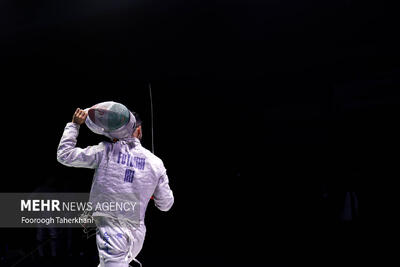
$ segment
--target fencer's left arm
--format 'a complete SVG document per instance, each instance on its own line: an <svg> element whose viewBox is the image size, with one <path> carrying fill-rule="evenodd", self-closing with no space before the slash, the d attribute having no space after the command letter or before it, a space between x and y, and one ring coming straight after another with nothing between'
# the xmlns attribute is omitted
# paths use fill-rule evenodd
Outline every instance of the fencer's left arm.
<svg viewBox="0 0 400 267"><path fill-rule="evenodd" d="M57 159L61 164L72 167L87 168L94 168L98 167L102 157L102 155L106 148L106 143L102 142L97 145L87 147L83 148L76 147L77 139L79 132L80 125L76 123L70 122L66 126L62 137L59 144L57 152Z"/></svg>

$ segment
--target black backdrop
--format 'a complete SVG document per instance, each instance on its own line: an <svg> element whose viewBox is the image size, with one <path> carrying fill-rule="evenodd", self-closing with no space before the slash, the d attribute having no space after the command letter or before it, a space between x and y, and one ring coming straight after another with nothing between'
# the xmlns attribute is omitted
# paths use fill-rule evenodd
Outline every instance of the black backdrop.
<svg viewBox="0 0 400 267"><path fill-rule="evenodd" d="M396 158L391 156L398 146L396 126L399 100L399 75L396 7L385 2L373 3L361 1L111 1L2 1L0 7L3 120L3 160L2 192L30 192L47 177L55 177L58 185L68 186L71 192L88 192L93 171L66 168L56 162L56 149L64 127L77 107L85 108L102 101L117 101L140 113L144 123L144 146L151 147L149 81L153 87L155 153L164 160L176 198L175 207L164 215L150 206L146 220L148 230L145 245L139 258L147 266L287 266L302 264L331 265L369 261L377 253L369 244L376 237L365 223L383 220L383 212L374 206L376 192L391 188L386 181L394 177ZM21 250L25 253L35 248L34 234L31 230L2 229L2 251ZM339 223L336 198L349 191L359 192L361 216L354 223ZM90 255L95 254L94 239L78 243L88 251L84 256L70 259L77 265L96 266ZM103 139L82 126L78 145L84 146L96 143ZM32 266L34 259L28 258L19 264ZM26 236L23 243L16 236ZM6 263L17 262L19 256Z"/></svg>

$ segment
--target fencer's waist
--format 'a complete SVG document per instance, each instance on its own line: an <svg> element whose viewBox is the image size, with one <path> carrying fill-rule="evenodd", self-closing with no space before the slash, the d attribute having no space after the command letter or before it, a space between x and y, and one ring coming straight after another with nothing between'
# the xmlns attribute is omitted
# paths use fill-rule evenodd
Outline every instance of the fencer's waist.
<svg viewBox="0 0 400 267"><path fill-rule="evenodd" d="M136 220L130 219L126 217L120 217L114 216L111 214L100 212L95 212L91 215L96 219L97 218L108 218L108 219L120 222L125 222L132 225L133 226L145 225L145 224L144 220Z"/></svg>

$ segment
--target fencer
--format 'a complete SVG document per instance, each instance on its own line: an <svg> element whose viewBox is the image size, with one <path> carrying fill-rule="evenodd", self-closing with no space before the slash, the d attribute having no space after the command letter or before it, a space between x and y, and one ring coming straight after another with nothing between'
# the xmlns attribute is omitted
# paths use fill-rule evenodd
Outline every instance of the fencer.
<svg viewBox="0 0 400 267"><path fill-rule="evenodd" d="M162 211L168 211L174 203L174 197L169 185L169 180L162 160L141 145L140 141L142 134L141 121L137 120L132 112L128 111L127 123L120 128L108 131L95 125L88 115L88 110L83 110L78 108L73 115L72 122L67 123L58 147L57 160L64 165L74 167L95 169L90 195L91 202L130 201L137 201L138 207L136 217L132 217L117 211L95 211L93 215L97 225L96 240L99 255L100 267L127 267L132 260L137 262L136 257L142 248L146 232L144 221L147 206L152 196L156 207ZM76 146L79 129L84 122L93 132L105 135L114 141L101 142L97 145L80 148ZM106 107L118 107L118 111L126 112L126 107L116 102L104 102Z"/></svg>

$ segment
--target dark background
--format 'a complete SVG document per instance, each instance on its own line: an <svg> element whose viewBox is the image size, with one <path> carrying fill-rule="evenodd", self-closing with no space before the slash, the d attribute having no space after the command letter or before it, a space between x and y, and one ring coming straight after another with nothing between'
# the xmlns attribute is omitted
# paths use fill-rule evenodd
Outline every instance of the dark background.
<svg viewBox="0 0 400 267"><path fill-rule="evenodd" d="M161 213L150 204L146 219L147 235L143 250L138 258L147 266L290 266L305 264L318 266L357 265L388 259L380 254L388 235L389 215L382 205L395 190L391 184L397 175L399 91L400 78L397 6L385 1L275 1L103 1L18 1L0 2L1 85L3 114L3 159L2 192L31 192L46 180L53 179L56 189L77 192L89 192L93 171L63 167L56 160L56 149L64 127L77 107L86 108L103 101L115 100L140 113L144 123L144 146L151 149L149 82L153 89L155 154L162 158L167 168L176 203L169 213ZM73 254L65 259L66 249L55 259L39 260L35 252L23 258L37 246L33 229L0 229L2 266L60 266L69 261L76 266L97 266L94 238L85 241L81 230L74 231ZM345 192L358 192L359 216L348 222L340 221ZM82 126L78 146L97 144L102 139ZM60 244L65 245L65 237L60 236Z"/></svg>

